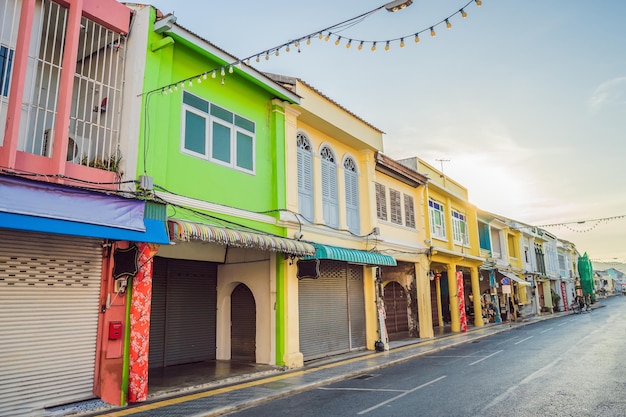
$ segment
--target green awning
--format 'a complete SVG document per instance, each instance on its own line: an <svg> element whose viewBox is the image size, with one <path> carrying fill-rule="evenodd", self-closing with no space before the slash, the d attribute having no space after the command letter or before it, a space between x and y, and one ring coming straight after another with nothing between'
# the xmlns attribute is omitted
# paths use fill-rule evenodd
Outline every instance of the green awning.
<svg viewBox="0 0 626 417"><path fill-rule="evenodd" d="M310 258L338 260L356 264L387 266L397 266L396 260L393 257L374 252L352 249L338 247L313 243L316 250L315 256Z"/></svg>

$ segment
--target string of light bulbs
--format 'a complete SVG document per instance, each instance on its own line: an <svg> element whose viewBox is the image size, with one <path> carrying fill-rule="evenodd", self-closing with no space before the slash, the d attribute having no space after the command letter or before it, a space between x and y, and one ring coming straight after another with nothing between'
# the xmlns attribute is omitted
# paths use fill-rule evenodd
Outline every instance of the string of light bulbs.
<svg viewBox="0 0 626 417"><path fill-rule="evenodd" d="M536 226L541 228L548 227L564 227L571 231L583 233L594 229L600 224L604 222L626 218L626 215L617 215L619 216L614 216L602 218L577 221L566 222L550 224ZM589 222L593 222L594 224L588 228L583 230L574 229L569 226L572 225L579 224L584 224Z"/></svg>
<svg viewBox="0 0 626 417"><path fill-rule="evenodd" d="M357 49L362 50L365 45L371 45L371 51L376 51L378 45L385 44L384 49L389 51L392 43L399 42L399 48L405 48L405 40L413 39L413 43L419 43L421 34L428 32L431 37L435 37L437 28L441 25L445 25L448 30L452 28L451 19L458 15L465 19L468 15L466 9L471 5L482 6L482 0L470 0L456 11L438 22L420 30L396 38L377 40L369 40L344 37L338 34L359 23L369 16L384 8L384 5L362 14L317 31L308 34L238 60L203 72L151 90L143 94L149 94L157 92L166 95L188 87L192 87L194 82L201 83L209 78L216 79L219 73L222 86L225 82L226 73L233 74L236 69L241 69L242 65L251 66L251 61L260 62L262 58L267 61L272 56L278 57L281 51L290 52L292 47L300 53L302 45L310 45L314 39L329 41L332 36L336 36L335 45L341 45L342 39L347 40L345 45L348 49L354 44L358 44Z"/></svg>

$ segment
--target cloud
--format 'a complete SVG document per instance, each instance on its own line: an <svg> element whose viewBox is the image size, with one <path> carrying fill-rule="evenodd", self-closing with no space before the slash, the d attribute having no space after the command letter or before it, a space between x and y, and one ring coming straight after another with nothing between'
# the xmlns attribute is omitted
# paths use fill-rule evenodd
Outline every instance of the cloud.
<svg viewBox="0 0 626 417"><path fill-rule="evenodd" d="M626 104L626 77L618 77L604 82L597 87L589 99L588 103L591 110L598 110L605 106L615 104L621 105Z"/></svg>

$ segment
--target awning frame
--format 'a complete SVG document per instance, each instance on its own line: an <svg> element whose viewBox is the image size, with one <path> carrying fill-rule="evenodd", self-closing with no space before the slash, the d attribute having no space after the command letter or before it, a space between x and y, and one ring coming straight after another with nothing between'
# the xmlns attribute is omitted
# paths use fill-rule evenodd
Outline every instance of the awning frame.
<svg viewBox="0 0 626 417"><path fill-rule="evenodd" d="M316 250L315 256L306 258L304 259L325 259L342 261L354 264L357 264L369 266L397 266L396 260L391 256L373 252L355 249L345 248L316 243L312 243Z"/></svg>
<svg viewBox="0 0 626 417"><path fill-rule="evenodd" d="M193 222L185 220L169 218L168 222L171 241L178 241L185 242L198 241L218 244L230 247L248 248L282 253L293 256L313 256L315 253L315 248L309 243L288 238L260 232L256 232L233 229L220 226Z"/></svg>
<svg viewBox="0 0 626 417"><path fill-rule="evenodd" d="M525 286L531 286L531 283L528 282L520 278L515 274L511 272L507 271L498 270L498 272L506 277L507 277L513 281Z"/></svg>

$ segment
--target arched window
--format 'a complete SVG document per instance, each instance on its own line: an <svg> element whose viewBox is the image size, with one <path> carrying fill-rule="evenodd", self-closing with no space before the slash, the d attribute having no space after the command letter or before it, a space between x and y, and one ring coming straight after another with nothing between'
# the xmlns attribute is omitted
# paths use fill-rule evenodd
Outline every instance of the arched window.
<svg viewBox="0 0 626 417"><path fill-rule="evenodd" d="M313 161L312 150L310 142L304 133L297 133L297 158L298 180L298 211L305 219L312 222L314 215L313 182Z"/></svg>
<svg viewBox="0 0 626 417"><path fill-rule="evenodd" d="M359 201L358 176L356 162L351 157L347 157L344 161L345 183L346 211L348 230L355 234L359 234L360 230Z"/></svg>
<svg viewBox="0 0 626 417"><path fill-rule="evenodd" d="M322 170L322 193L323 213L325 224L331 227L338 227L338 201L337 180L336 159L334 154L330 148L326 146L323 146L320 151Z"/></svg>

